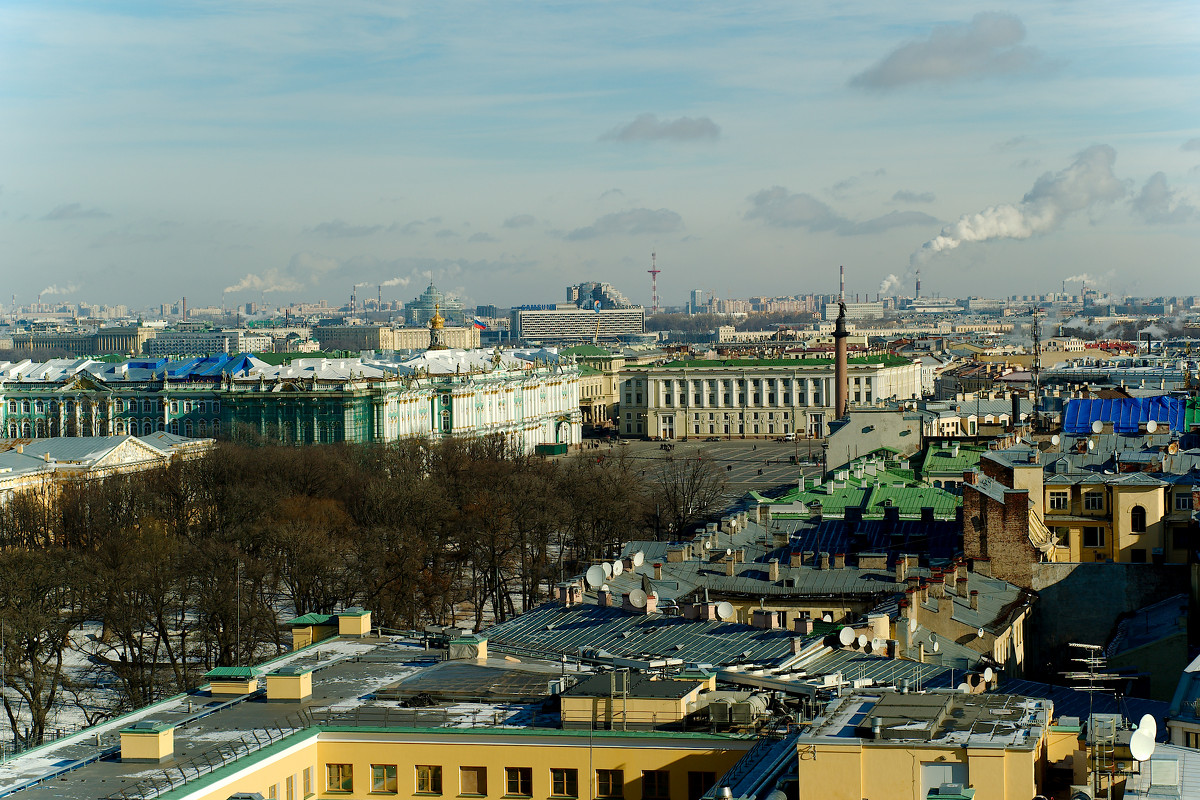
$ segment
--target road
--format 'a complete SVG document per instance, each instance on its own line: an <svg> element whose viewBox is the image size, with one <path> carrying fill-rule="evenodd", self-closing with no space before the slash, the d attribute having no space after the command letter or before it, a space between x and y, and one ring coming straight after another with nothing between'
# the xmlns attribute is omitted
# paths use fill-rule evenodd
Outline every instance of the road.
<svg viewBox="0 0 1200 800"><path fill-rule="evenodd" d="M726 477L728 484L727 496L733 501L743 496L749 491L770 489L785 484L794 486L801 471L807 476L818 474L820 468L814 465L820 460L822 440L801 440L797 442L777 442L770 440L747 440L735 439L707 442L697 437L686 441L674 440L672 450L662 450L663 442L627 440L628 444L615 444L612 449L624 451L627 457L645 461L647 470L651 468L652 462L668 458L681 458L696 457L701 451L716 460ZM584 454L607 454L610 447L606 444L595 450L585 450ZM812 461L812 466L799 466L788 463L793 455L801 462Z"/></svg>

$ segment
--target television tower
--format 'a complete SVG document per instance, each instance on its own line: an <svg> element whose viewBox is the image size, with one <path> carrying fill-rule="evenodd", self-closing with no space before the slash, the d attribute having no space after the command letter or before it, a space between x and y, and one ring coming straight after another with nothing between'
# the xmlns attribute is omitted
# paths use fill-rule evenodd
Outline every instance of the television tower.
<svg viewBox="0 0 1200 800"><path fill-rule="evenodd" d="M659 311L659 303L657 291L657 275L662 271L656 267L656 253L652 250L652 267L647 272L652 276L652 313L657 314Z"/></svg>

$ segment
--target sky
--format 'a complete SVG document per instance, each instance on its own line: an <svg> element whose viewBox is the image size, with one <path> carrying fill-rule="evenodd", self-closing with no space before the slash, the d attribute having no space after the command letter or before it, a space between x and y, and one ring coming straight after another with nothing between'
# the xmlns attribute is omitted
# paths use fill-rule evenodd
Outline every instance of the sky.
<svg viewBox="0 0 1200 800"><path fill-rule="evenodd" d="M128 1L5 0L0 18L0 303L59 300L142 306L187 297L190 306L348 298L351 292L409 301L430 281L475 305L563 301L568 283L607 280L636 302L650 303L650 253L656 253L660 302L682 305L693 288L728 297L835 292L838 266L845 264L849 294L910 293L919 268L923 294L994 297L1079 289L1081 282L1119 294L1200 294L1200 18L1193 1L882 2L416 2L272 0Z"/></svg>

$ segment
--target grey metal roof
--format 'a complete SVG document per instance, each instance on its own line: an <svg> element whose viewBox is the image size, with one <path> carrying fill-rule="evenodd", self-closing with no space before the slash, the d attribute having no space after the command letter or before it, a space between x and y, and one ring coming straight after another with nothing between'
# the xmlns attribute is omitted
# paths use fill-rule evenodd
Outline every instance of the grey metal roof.
<svg viewBox="0 0 1200 800"><path fill-rule="evenodd" d="M778 664L792 656L792 635L783 630L764 630L729 622L690 620L658 614L631 613L617 608L588 605L563 606L547 604L483 631L491 646L553 658L563 654L576 657L586 650L602 651L613 656L632 659L678 658L686 662L719 665L754 663L765 665Z"/></svg>

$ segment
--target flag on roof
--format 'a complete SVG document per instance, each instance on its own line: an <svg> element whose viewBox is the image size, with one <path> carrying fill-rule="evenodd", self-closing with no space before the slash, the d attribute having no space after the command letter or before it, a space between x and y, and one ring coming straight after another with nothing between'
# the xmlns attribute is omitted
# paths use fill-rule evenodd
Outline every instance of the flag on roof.
<svg viewBox="0 0 1200 800"><path fill-rule="evenodd" d="M598 299L593 302L593 309L595 313L599 314L601 310L601 303Z"/></svg>
<svg viewBox="0 0 1200 800"><path fill-rule="evenodd" d="M486 329L486 324L477 317L473 319L473 327L481 331Z"/></svg>

